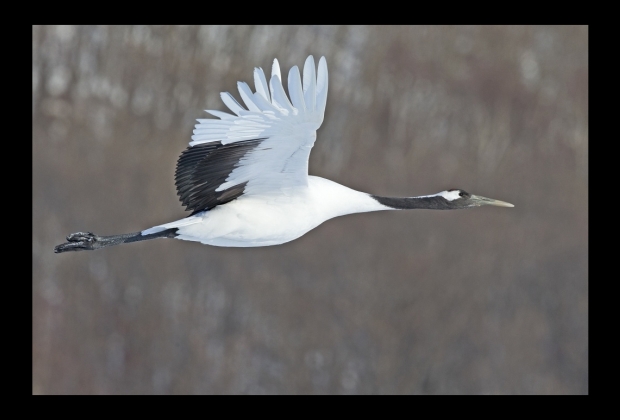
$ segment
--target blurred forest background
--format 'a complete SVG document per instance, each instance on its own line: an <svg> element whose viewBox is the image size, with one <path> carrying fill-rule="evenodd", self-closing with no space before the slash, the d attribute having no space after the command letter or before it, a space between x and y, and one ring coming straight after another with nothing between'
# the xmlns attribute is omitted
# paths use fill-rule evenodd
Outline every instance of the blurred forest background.
<svg viewBox="0 0 620 420"><path fill-rule="evenodd" d="M545 27L217 26L33 26L33 138L33 394L231 393L438 394L585 394L588 387L588 27ZM269 69L277 56L285 74L292 65L302 66L308 54L326 57L330 75L327 111L310 160L310 173L374 194L405 196L432 194L451 187L513 203L515 209L488 207L453 212L431 211L385 212L353 215L331 220L293 243L265 248L219 248L175 240L148 241L92 252L55 255L52 248L72 232L87 230L103 235L132 232L186 216L176 194L173 178L177 156L187 147L196 118L209 118L204 109L225 109L218 94L225 90L238 97L236 81L252 82L253 67Z"/></svg>

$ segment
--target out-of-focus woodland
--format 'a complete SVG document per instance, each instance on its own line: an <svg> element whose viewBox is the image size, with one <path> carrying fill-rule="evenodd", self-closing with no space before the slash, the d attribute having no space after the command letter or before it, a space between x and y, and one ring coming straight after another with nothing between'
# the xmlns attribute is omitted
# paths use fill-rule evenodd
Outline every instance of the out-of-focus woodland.
<svg viewBox="0 0 620 420"><path fill-rule="evenodd" d="M33 26L33 393L42 394L274 394L583 394L588 392L588 27L571 26L537 27L226 26L117 26ZM209 118L204 109L225 110L218 93L235 90L238 79L253 84L253 67L263 67L269 74L273 58L278 58L284 74L311 54L326 57L329 69L329 91L326 114L310 159L310 173L373 194L404 196L432 194L452 187L513 203L515 208L485 207L459 211L411 211L358 214L330 220L293 243L263 248L219 248L171 239L142 242L91 252L53 254L53 247L73 231L90 231L103 235L137 231L187 216L175 193L174 173L177 156L187 147L196 118Z"/></svg>

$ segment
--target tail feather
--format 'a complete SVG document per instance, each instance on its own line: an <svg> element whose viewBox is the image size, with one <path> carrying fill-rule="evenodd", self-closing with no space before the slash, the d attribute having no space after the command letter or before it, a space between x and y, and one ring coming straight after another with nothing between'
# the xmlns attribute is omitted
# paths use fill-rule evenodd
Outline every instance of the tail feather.
<svg viewBox="0 0 620 420"><path fill-rule="evenodd" d="M180 220L160 225L144 230L139 233L142 235L149 235L169 230L173 228L178 228L194 224L199 223L203 220L202 215L202 211L193 215Z"/></svg>

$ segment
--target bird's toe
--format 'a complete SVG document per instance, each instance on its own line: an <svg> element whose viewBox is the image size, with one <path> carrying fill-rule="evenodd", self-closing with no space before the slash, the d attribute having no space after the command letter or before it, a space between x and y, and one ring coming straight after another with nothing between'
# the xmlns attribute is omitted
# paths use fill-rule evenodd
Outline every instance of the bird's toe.
<svg viewBox="0 0 620 420"><path fill-rule="evenodd" d="M96 235L91 232L78 232L70 234L69 234L66 239L70 242L92 242L96 240Z"/></svg>

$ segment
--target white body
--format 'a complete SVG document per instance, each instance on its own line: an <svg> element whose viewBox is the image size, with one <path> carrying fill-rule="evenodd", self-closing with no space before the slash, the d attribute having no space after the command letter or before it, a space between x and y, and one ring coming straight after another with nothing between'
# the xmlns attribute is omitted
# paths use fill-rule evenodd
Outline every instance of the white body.
<svg viewBox="0 0 620 420"><path fill-rule="evenodd" d="M252 247L282 244L298 238L325 221L346 214L390 209L368 195L319 177L308 176L308 158L316 138L316 132L323 120L327 98L328 82L327 65L324 56L320 59L317 73L313 59L310 55L304 64L303 77L296 66L291 69L287 78L289 97L284 91L282 77L278 61L274 60L271 79L267 79L262 69L254 69L255 93L243 82L238 83L239 94L248 109L242 107L233 96L225 92L220 97L233 114L207 110L218 119L199 119L190 143L191 148L212 144L223 146L241 144L245 141L261 141L258 145L238 158L233 167L217 166L219 162L213 162L213 177L205 176L202 169L183 170L180 182L187 204L211 197L203 194L203 186L216 185L218 173L230 171L225 180L209 193L216 195L243 184L243 194L228 202L211 208L184 219L142 231L142 235L152 234L176 227L176 239L200 242L207 245L234 247Z"/></svg>
<svg viewBox="0 0 620 420"><path fill-rule="evenodd" d="M312 176L308 176L308 185L262 195L243 196L223 206L218 206L208 211L200 213L188 218L149 229L141 233L149 234L171 228L178 228L176 239L195 241L210 245L232 247L252 247L282 244L298 238L327 220L347 214L392 209L381 204L367 194L359 192L323 178Z"/></svg>

